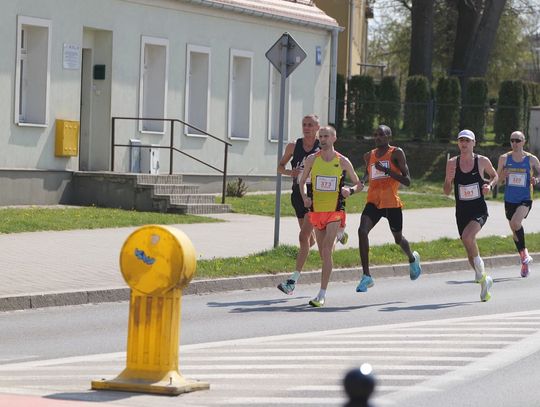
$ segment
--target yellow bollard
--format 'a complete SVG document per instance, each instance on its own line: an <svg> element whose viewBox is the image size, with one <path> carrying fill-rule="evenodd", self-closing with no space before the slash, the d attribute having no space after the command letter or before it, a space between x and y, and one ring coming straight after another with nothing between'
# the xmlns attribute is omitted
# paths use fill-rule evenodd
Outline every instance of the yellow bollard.
<svg viewBox="0 0 540 407"><path fill-rule="evenodd" d="M124 391L173 395L210 388L208 383L185 379L178 370L179 358L178 352L182 289L191 281L196 269L196 256L194 247L188 237L182 232L171 227L155 225L148 225L138 229L129 236L121 249L120 264L124 279L131 288L126 367L114 380L94 380L91 384L92 389Z"/></svg>

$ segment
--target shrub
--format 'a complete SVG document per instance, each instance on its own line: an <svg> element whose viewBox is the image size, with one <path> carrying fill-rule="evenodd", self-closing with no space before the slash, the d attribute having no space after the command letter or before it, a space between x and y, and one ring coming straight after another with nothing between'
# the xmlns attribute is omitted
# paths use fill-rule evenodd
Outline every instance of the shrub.
<svg viewBox="0 0 540 407"><path fill-rule="evenodd" d="M246 193L248 189L247 185L245 183L242 178L238 178L236 179L238 180L234 181L227 182L226 189L226 196L233 197L243 197Z"/></svg>
<svg viewBox="0 0 540 407"><path fill-rule="evenodd" d="M412 76L407 79L405 101L404 127L403 130L411 137L416 140L423 140L427 139L428 133L428 116L431 94L428 78L424 76L416 75L418 76Z"/></svg>
<svg viewBox="0 0 540 407"><path fill-rule="evenodd" d="M399 132L401 105L399 86L398 85L395 76L386 76L381 80L379 94L379 116L378 120L380 124L385 124L392 129L393 136L397 136Z"/></svg>
<svg viewBox="0 0 540 407"><path fill-rule="evenodd" d="M457 134L457 130L459 126L459 119L461 90L459 80L455 77L442 77L437 81L436 96L436 116L435 139L442 141L447 141Z"/></svg>
<svg viewBox="0 0 540 407"><path fill-rule="evenodd" d="M502 145L508 145L508 137L513 131L523 129L523 85L521 80L514 81L509 80L501 82L498 100L498 105L495 114L495 141Z"/></svg>
<svg viewBox="0 0 540 407"><path fill-rule="evenodd" d="M348 123L354 123L354 128L359 136L370 134L373 128L373 124L375 116L375 105L376 101L375 94L375 85L372 77L364 75L355 75L350 79L348 89L348 106L347 115Z"/></svg>
<svg viewBox="0 0 540 407"><path fill-rule="evenodd" d="M483 78L469 78L467 82L466 89L463 98L462 113L461 128L471 129L475 134L478 141L484 140L486 125L486 112L488 101L488 89L486 80ZM496 100L490 100L489 103L494 105L496 104Z"/></svg>

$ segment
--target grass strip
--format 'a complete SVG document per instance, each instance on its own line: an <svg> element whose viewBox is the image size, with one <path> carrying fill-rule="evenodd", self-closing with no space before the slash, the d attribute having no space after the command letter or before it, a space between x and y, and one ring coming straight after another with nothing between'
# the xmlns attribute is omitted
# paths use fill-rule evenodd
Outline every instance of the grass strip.
<svg viewBox="0 0 540 407"><path fill-rule="evenodd" d="M165 225L178 224L220 222L216 219L207 217L189 215L173 214L154 212L142 212L130 210L90 207L48 208L36 207L28 208L4 208L0 210L0 233L12 233L46 231L56 231L82 229L115 228L120 227L139 226L149 224L161 224Z"/></svg>
<svg viewBox="0 0 540 407"><path fill-rule="evenodd" d="M262 274L274 274L294 271L298 247L283 245L275 249L265 251L248 256L233 258L219 258L198 261L196 275L198 279L205 278L215 278ZM419 251L422 261L428 261L452 259L462 259L467 256L460 239L442 238L435 241L411 243L411 249ZM518 258L512 236L491 236L477 239L481 255L485 257L506 254L516 254L516 262ZM370 264L375 265L407 263L407 259L397 244L386 244L379 246L370 247ZM357 249L344 249L334 251L334 268L341 268L360 267L359 254ZM304 270L318 270L321 266L318 251L312 250L309 255ZM540 233L531 233L526 235L527 245L530 251L534 252L540 250Z"/></svg>

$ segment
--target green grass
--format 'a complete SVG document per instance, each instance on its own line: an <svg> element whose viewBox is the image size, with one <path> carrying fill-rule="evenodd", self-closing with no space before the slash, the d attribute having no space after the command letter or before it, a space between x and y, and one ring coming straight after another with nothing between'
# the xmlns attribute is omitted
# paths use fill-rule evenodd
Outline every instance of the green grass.
<svg viewBox="0 0 540 407"><path fill-rule="evenodd" d="M234 212L239 213L270 216L274 216L275 208L275 194L256 195L246 195L242 198L226 197L226 203L231 204ZM404 203L404 209L412 209L455 206L453 199L442 195L442 185L437 193L409 193L405 191L399 195ZM346 200L346 209L347 213L361 213L365 205L367 193L362 192L353 195ZM294 212L290 202L290 194L281 194L280 210L282 216L294 216ZM416 192L413 188L412 192Z"/></svg>
<svg viewBox="0 0 540 407"><path fill-rule="evenodd" d="M297 247L283 245L274 249L243 257L233 258L218 258L210 260L198 260L196 278L213 278L260 274L274 274L294 271ZM466 257L465 251L459 239L442 238L431 242L420 242L411 244L413 250L417 250L421 255L422 261L427 261L451 259L462 259ZM513 241L511 237L492 236L478 239L478 243L482 256L488 256L506 254L516 254L516 262L518 257ZM370 264L374 265L407 263L407 259L399 247L394 244L387 244L370 248ZM334 256L334 268L360 267L359 262L359 254L357 249L344 249L335 251ZM305 265L304 270L320 270L321 264L318 252L312 250ZM540 247L540 233L527 234L527 246L533 251Z"/></svg>
<svg viewBox="0 0 540 407"><path fill-rule="evenodd" d="M168 214L153 212L140 212L132 210L127 210L91 207L69 208L49 208L31 207L29 208L4 208L0 210L0 233L10 233L31 232L48 230L53 231L81 229L114 228L119 227L138 226L148 224L174 224L219 222L212 218L189 215Z"/></svg>

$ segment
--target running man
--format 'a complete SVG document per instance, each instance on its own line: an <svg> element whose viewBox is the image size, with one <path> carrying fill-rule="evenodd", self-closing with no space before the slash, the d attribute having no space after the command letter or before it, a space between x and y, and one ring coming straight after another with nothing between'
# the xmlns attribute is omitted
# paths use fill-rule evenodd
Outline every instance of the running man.
<svg viewBox="0 0 540 407"><path fill-rule="evenodd" d="M417 251L412 252L408 242L402 234L402 227L403 223L402 208L403 204L398 195L398 189L401 184L409 186L411 182L405 155L402 149L389 144L392 134L391 129L385 125L379 125L374 134L376 148L365 154L364 159L366 167L366 174L360 182L360 191L364 186L365 179L369 178L369 186L366 205L362 213L358 231L360 256L363 274L356 289L357 292L365 292L375 284L369 270L369 233L382 217L387 218L395 243L399 245L408 258L410 265L410 280L416 280L421 274L420 256Z"/></svg>
<svg viewBox="0 0 540 407"><path fill-rule="evenodd" d="M345 199L355 192L359 185L359 179L349 159L334 150L334 144L337 138L335 129L331 126L326 126L319 129L320 151L311 155L306 159L303 173L300 180L300 191L305 207L310 209L308 216L309 221L314 227L322 263L322 269L320 290L316 297L308 302L313 307L320 307L324 306L327 288L333 266L333 260L332 256L338 230L345 227L346 220L345 207ZM306 193L305 187L308 177L311 181L312 187L312 197ZM345 173L354 184L353 188L344 186L344 177Z"/></svg>
<svg viewBox="0 0 540 407"><path fill-rule="evenodd" d="M532 206L533 186L540 183L540 179L533 176L533 170L536 170L536 175L540 174L540 163L537 157L525 151L524 152L525 136L521 131L516 131L511 134L510 139L512 151L505 153L499 157L498 166L497 170L500 184L506 184L504 192L505 208L505 213L512 231L514 242L521 259L521 276L525 278L529 275L529 265L533 259L528 253L525 242L525 236L522 222L527 216Z"/></svg>
<svg viewBox="0 0 540 407"><path fill-rule="evenodd" d="M455 216L460 237L467 254L469 263L475 271L475 281L481 284L481 292L480 297L481 301L488 301L491 297L492 278L485 273L484 263L480 255L476 240L476 236L488 218L488 210L484 196L489 193L498 181L498 176L490 160L486 157L473 152L475 144L475 134L469 130L462 130L458 135L458 146L461 154L448 160L446 168L446 173L443 190L446 195L451 194L453 182L456 207ZM484 179L485 174L489 176L489 180Z"/></svg>
<svg viewBox="0 0 540 407"><path fill-rule="evenodd" d="M283 155L278 165L277 171L281 174L291 176L293 180L291 198L291 203L295 211L300 228L299 239L299 250L296 262L295 272L284 282L280 283L277 288L286 294L292 294L308 255L310 247L315 244L315 237L313 231L313 227L306 217L308 209L304 207L304 203L300 191L299 181L302 175L306 158L320 149L319 145L319 141L317 137L320 126L318 116L312 114L305 116L302 120L302 125L303 137L298 139L294 142L288 143L286 147ZM307 184L308 192L311 195L311 185ZM291 169L286 169L286 165L291 161Z"/></svg>

